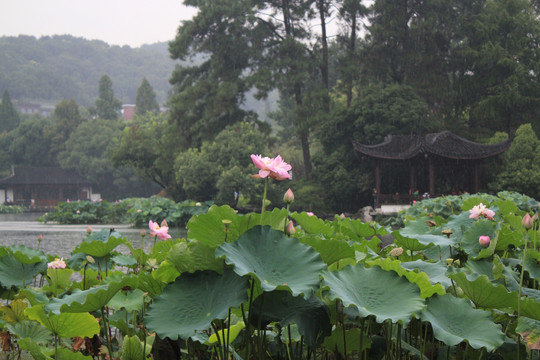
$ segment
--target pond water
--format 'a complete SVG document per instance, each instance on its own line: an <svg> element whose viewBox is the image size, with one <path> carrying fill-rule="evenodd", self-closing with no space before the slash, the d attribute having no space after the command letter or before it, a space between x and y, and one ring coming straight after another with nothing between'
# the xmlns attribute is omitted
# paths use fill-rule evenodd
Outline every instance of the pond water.
<svg viewBox="0 0 540 360"><path fill-rule="evenodd" d="M16 244L36 249L38 248L38 235L44 235L39 248L48 254L66 258L69 258L73 249L86 237L88 225L61 225L49 223L45 224L35 221L41 214L37 213L27 213L23 214L0 214L0 246L7 246ZM140 247L141 239L140 235L142 228L136 228L130 225L122 224L96 224L91 226L93 231L97 231L113 228L118 232L131 241L135 247ZM186 230L173 228L169 232L173 238L182 238L186 236ZM144 240L144 248L148 251L151 247L154 240L147 235ZM116 249L123 252L128 252L127 247L121 245Z"/></svg>

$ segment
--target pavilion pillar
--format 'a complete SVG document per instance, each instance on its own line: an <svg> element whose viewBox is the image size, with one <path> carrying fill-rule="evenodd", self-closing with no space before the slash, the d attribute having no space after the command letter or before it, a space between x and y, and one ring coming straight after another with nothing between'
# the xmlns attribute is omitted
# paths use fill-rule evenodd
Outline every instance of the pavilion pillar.
<svg viewBox="0 0 540 360"><path fill-rule="evenodd" d="M375 185L377 197L376 195L376 202L375 206L378 207L380 199L381 189L381 181L380 164L378 161L375 166Z"/></svg>
<svg viewBox="0 0 540 360"><path fill-rule="evenodd" d="M433 159L432 157L429 157L429 193L431 197L435 196L435 172L434 168Z"/></svg>
<svg viewBox="0 0 540 360"><path fill-rule="evenodd" d="M479 163L476 161L475 161L473 166L473 177L474 175L473 184L473 189L474 193L478 193L479 191Z"/></svg>
<svg viewBox="0 0 540 360"><path fill-rule="evenodd" d="M415 191L417 186L416 183L416 179L415 166L411 163L409 163L409 168L410 186L410 191L409 195L410 195Z"/></svg>

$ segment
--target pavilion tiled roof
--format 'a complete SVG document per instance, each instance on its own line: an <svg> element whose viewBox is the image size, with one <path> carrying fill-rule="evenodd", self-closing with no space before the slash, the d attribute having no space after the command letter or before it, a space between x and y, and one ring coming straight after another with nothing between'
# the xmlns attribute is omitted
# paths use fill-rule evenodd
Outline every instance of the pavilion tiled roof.
<svg viewBox="0 0 540 360"><path fill-rule="evenodd" d="M11 169L12 171L10 175L0 180L0 185L85 185L90 183L87 180L75 172L70 170L66 170L59 167L37 167L17 166Z"/></svg>
<svg viewBox="0 0 540 360"><path fill-rule="evenodd" d="M498 144L484 144L471 141L456 135L449 131L438 132L424 135L388 135L382 143L373 145L366 145L353 141L354 149L357 155L383 159L403 160L410 159L420 154L432 154L447 158L469 160L482 159L498 155L507 150L510 145L510 141L506 141Z"/></svg>

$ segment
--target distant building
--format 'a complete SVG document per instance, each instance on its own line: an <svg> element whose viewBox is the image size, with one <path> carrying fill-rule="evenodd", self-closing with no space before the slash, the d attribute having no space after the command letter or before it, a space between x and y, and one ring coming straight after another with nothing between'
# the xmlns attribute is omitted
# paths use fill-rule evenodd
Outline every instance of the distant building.
<svg viewBox="0 0 540 360"><path fill-rule="evenodd" d="M34 114L39 114L45 117L49 116L54 110L54 105L49 105L41 104L36 102L32 102L20 100L17 100L13 102L14 105L20 113L25 114L33 115Z"/></svg>
<svg viewBox="0 0 540 360"><path fill-rule="evenodd" d="M100 194L93 194L91 184L85 179L74 171L67 170L57 167L35 167L18 166L12 167L10 175L0 180L0 203L22 205L27 207L48 208L55 207L59 201L64 201L91 200L99 198Z"/></svg>
<svg viewBox="0 0 540 360"><path fill-rule="evenodd" d="M136 108L137 107L133 104L124 104L122 107L122 114L125 122L126 121L127 122L132 120L135 114Z"/></svg>

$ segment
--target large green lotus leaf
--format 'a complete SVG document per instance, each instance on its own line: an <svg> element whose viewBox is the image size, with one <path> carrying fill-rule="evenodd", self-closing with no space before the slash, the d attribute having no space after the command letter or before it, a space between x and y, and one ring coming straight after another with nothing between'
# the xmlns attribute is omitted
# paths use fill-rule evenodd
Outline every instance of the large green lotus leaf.
<svg viewBox="0 0 540 360"><path fill-rule="evenodd" d="M497 207L498 209L497 214L501 217L505 217L506 215L510 215L515 214L520 212L519 208L518 207L515 202L508 200L499 200L494 202L489 206L493 207Z"/></svg>
<svg viewBox="0 0 540 360"><path fill-rule="evenodd" d="M157 262L160 263L166 259L170 251L176 244L180 243L185 242L185 239L178 239L174 240L170 239L166 241L159 240L153 247L150 254L148 254L147 258L151 258L156 259Z"/></svg>
<svg viewBox="0 0 540 360"><path fill-rule="evenodd" d="M122 237L117 237L111 236L105 241L98 240L90 241L83 241L74 249L72 253L83 253L95 257L104 257L110 253L114 249L121 244L125 244L129 241Z"/></svg>
<svg viewBox="0 0 540 360"><path fill-rule="evenodd" d="M52 333L38 322L34 321L23 321L13 324L5 324L10 333L16 336L20 339L29 338L33 339L36 342L42 344L46 344L50 342L52 338Z"/></svg>
<svg viewBox="0 0 540 360"><path fill-rule="evenodd" d="M531 249L530 248L527 252L527 256L525 264L525 270L529 273L530 277L535 279L540 282L540 266L538 262L540 258L540 254L538 251Z"/></svg>
<svg viewBox="0 0 540 360"><path fill-rule="evenodd" d="M494 281L495 279L494 273L495 263L486 259L480 260L470 260L466 262L464 269L466 271L467 279L474 280L478 277L483 275L487 276L490 281Z"/></svg>
<svg viewBox="0 0 540 360"><path fill-rule="evenodd" d="M349 243L344 240L332 239L323 239L316 237L307 236L299 238L301 242L312 247L314 249L319 253L323 261L328 265L332 264L342 259L355 257L355 250Z"/></svg>
<svg viewBox="0 0 540 360"><path fill-rule="evenodd" d="M94 231L87 235L87 237L82 241L88 242L99 241L103 242L107 242L110 237L121 238L122 238L122 235L118 232L117 232L113 229L102 229L99 231Z"/></svg>
<svg viewBox="0 0 540 360"><path fill-rule="evenodd" d="M120 278L107 279L108 283L85 290L76 289L73 293L62 298L53 298L49 303L45 305L45 309L56 314L65 313L77 313L90 312L98 310L105 306L113 297L118 291L124 287L137 288L138 283L137 278L131 277L124 277Z"/></svg>
<svg viewBox="0 0 540 360"><path fill-rule="evenodd" d="M54 334L62 338L83 337L90 337L90 338L99 333L100 327L95 317L88 313L73 313L51 314L49 316L46 314L43 306L34 306L26 310L28 317L32 320L36 320Z"/></svg>
<svg viewBox="0 0 540 360"><path fill-rule="evenodd" d="M152 277L164 283L172 283L180 274L176 267L167 260L158 265L160 266L156 270L152 271Z"/></svg>
<svg viewBox="0 0 540 360"><path fill-rule="evenodd" d="M440 261L433 263L425 261L419 260L414 261L400 263L402 267L409 270L415 270L415 269L428 275L430 283L434 285L437 284L441 284L445 288L451 285L451 280L447 277L446 273L447 269L447 265L445 261Z"/></svg>
<svg viewBox="0 0 540 360"><path fill-rule="evenodd" d="M515 309L517 305L517 294L509 293L505 287L501 285L493 285L486 275L477 276L474 280L469 280L465 272L457 272L448 276L462 289L464 293L475 305L477 307L489 309L503 309L510 308Z"/></svg>
<svg viewBox="0 0 540 360"><path fill-rule="evenodd" d="M161 293L167 284L153 277L151 273L141 273L137 275L138 281L138 289L142 290L143 292L148 293L150 298L154 298L157 295L161 294Z"/></svg>
<svg viewBox="0 0 540 360"><path fill-rule="evenodd" d="M326 267L319 254L312 248L302 243L294 237L287 237L283 232L275 230L268 226L256 226L245 233L235 242L222 244L216 251L216 257L224 257L227 264L234 265L234 271L241 276L249 274L258 279L263 291L272 291L278 288L289 288L294 296L302 294L308 299L319 287L319 272Z"/></svg>
<svg viewBox="0 0 540 360"><path fill-rule="evenodd" d="M111 299L108 303L109 307L115 310L119 310L123 308L130 313L134 311L139 311L142 309L144 298L144 292L138 289L132 290L122 290L116 293Z"/></svg>
<svg viewBox="0 0 540 360"><path fill-rule="evenodd" d="M497 223L493 221L480 219L482 220L475 221L464 233L459 246L472 258L484 258L493 255L496 247ZM479 243L479 236L489 236L491 239L490 247L486 248L482 247Z"/></svg>
<svg viewBox="0 0 540 360"><path fill-rule="evenodd" d="M489 207L489 205L488 201L477 196L472 196L463 201L461 208L463 211L467 211L473 208L473 207L482 203L488 207Z"/></svg>
<svg viewBox="0 0 540 360"><path fill-rule="evenodd" d="M47 268L47 262L41 262L25 264L17 260L11 253L0 258L0 284L4 287L9 288L13 286L20 287L26 286L32 282L35 276L36 276Z"/></svg>
<svg viewBox="0 0 540 360"><path fill-rule="evenodd" d="M501 330L501 326L494 323L492 317L491 312L477 309L473 309L471 303L466 299L457 298L451 295L437 296L427 299L427 307L421 314L421 319L430 322L435 337L449 346L454 346L464 341L468 342L470 346L476 349L484 347L490 352L503 344L505 336Z"/></svg>
<svg viewBox="0 0 540 360"><path fill-rule="evenodd" d="M429 276L423 272L416 272L411 270L405 269L402 265L401 261L388 258L383 259L381 258L377 258L372 260L368 260L367 263L371 266L376 265L386 271L391 270L401 276L405 276L411 283L415 283L420 290L420 297L425 298L430 297L434 294L444 295L446 292L444 288L440 284L431 282Z"/></svg>
<svg viewBox="0 0 540 360"><path fill-rule="evenodd" d="M321 343L326 336L330 335L331 331L330 313L327 307L318 297L314 295L307 300L300 296L294 297L287 291L274 291L261 294L254 302L252 306L253 314L251 317L252 325L257 327L260 324L266 324L272 322L278 322L284 327L292 323L296 324L300 334L303 335L307 344L313 347Z"/></svg>
<svg viewBox="0 0 540 360"><path fill-rule="evenodd" d="M225 319L228 315L229 308L238 306L247 300L248 280L235 274L232 270L228 269L221 275L217 273L208 271L192 273L185 273L178 277L174 283L168 285L150 306L145 317L145 323L150 332L155 331L161 338L168 337L173 340L179 338L186 339L192 336L199 330L208 330L213 319Z"/></svg>
<svg viewBox="0 0 540 360"><path fill-rule="evenodd" d="M40 262L47 262L47 258L43 251L37 250L30 248L28 248L23 245L13 245L8 248L8 251L15 259L23 264L32 264Z"/></svg>
<svg viewBox="0 0 540 360"><path fill-rule="evenodd" d="M500 231L498 233L497 239L496 250L503 251L507 250L509 246L513 246L517 248L522 246L524 242L523 238L523 234L519 231L515 231L511 229L511 227L507 224L502 224ZM519 221L521 226L521 218Z"/></svg>
<svg viewBox="0 0 540 360"><path fill-rule="evenodd" d="M90 356L85 355L82 353L77 351L77 352L71 350L67 348L59 348L57 351L57 360L89 360L94 359Z"/></svg>
<svg viewBox="0 0 540 360"><path fill-rule="evenodd" d="M334 229L330 224L319 218L315 216L311 216L304 212L300 213L294 212L291 216L295 221L303 230L305 233L315 235L326 237L330 237L334 233Z"/></svg>
<svg viewBox="0 0 540 360"><path fill-rule="evenodd" d="M110 259L114 262L113 263L119 266L132 267L136 265L137 265L137 260L134 256L123 254L118 254L120 255L116 255Z"/></svg>
<svg viewBox="0 0 540 360"><path fill-rule="evenodd" d="M521 314L532 319L540 321L540 302L534 301L536 300L532 298L524 297L523 299L522 297L521 310ZM517 297L517 292L513 292L512 294L516 297Z"/></svg>
<svg viewBox="0 0 540 360"><path fill-rule="evenodd" d="M363 334L359 328L354 328L350 329L345 332L345 341L344 338L344 331L340 328L336 328L329 337L326 337L323 344L326 349L331 350L336 349L340 354L344 355L345 349L345 343L347 350L347 354L358 353L365 350L370 348L371 344L371 339L365 331Z"/></svg>
<svg viewBox="0 0 540 360"><path fill-rule="evenodd" d="M26 338L18 340L18 345L20 346L21 350L23 350L27 352L32 356L32 359L37 360L50 360L54 359L44 353L44 349L41 348L39 344L32 339L30 338Z"/></svg>
<svg viewBox="0 0 540 360"><path fill-rule="evenodd" d="M9 323L16 323L20 321L26 320L27 318L24 312L29 305L22 299L18 299L10 302L8 305L0 306L0 312L3 314L2 319Z"/></svg>
<svg viewBox="0 0 540 360"><path fill-rule="evenodd" d="M212 205L206 214L197 215L192 217L187 224L188 234L188 239L194 239L207 246L215 248L222 244L225 240L226 234L229 239L235 239L240 235L237 223L237 215L235 210L228 206L220 206ZM225 232L225 225L222 220L230 221L227 235Z"/></svg>
<svg viewBox="0 0 540 360"><path fill-rule="evenodd" d="M359 220L355 220L346 218L348 219L343 220L351 232L354 236L350 235L352 239L359 238L359 239L377 234L383 235L383 234L387 233L386 229L376 224L369 223L365 223Z"/></svg>
<svg viewBox="0 0 540 360"><path fill-rule="evenodd" d="M215 248L203 244L196 240L193 240L188 243L184 242L178 243L170 250L167 258L170 263L174 265L176 269L179 273L188 272L193 272L201 270L211 270L219 272L223 270L223 261L215 258Z"/></svg>
<svg viewBox="0 0 540 360"><path fill-rule="evenodd" d="M530 350L540 350L540 321L521 316L518 320L518 324L516 328L516 332L520 334L527 344Z"/></svg>
<svg viewBox="0 0 540 360"><path fill-rule="evenodd" d="M348 266L337 272L323 272L323 286L328 289L328 294L331 300L339 299L347 306L352 306L356 307L361 317L366 317L373 314L379 324L389 318L392 322L401 322L406 326L412 317L425 307L425 303L421 297L418 287L392 271L385 271L378 267L366 268L360 264L353 266Z"/></svg>
<svg viewBox="0 0 540 360"><path fill-rule="evenodd" d="M394 241L396 245L405 249L405 250L416 251L420 251L425 249L429 247L429 246L430 245L421 243L418 239L412 236L410 237L406 237L402 235L397 231L395 231L391 234L393 235L395 239Z"/></svg>

